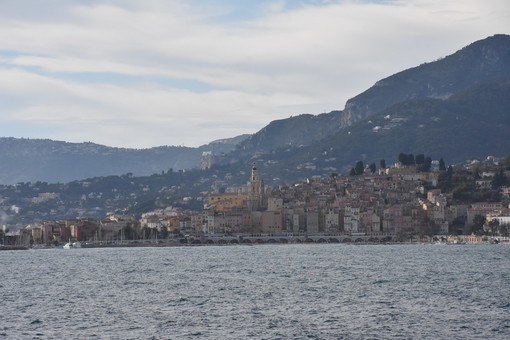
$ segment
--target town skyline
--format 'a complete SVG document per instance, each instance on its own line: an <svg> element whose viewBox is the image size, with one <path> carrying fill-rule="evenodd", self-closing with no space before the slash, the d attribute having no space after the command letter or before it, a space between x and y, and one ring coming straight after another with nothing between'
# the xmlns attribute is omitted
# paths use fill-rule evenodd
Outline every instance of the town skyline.
<svg viewBox="0 0 510 340"><path fill-rule="evenodd" d="M33 204L18 208L18 212L45 206L53 207L50 211L42 212L39 219L14 232L6 233L8 226L3 224L3 231L10 245L40 244L49 247L73 241L85 242L90 246L133 245L158 244L174 245L185 244L310 242L327 243L352 242L452 242L456 240L471 243L487 242L498 237L508 240L508 227L510 219L509 193L510 157L499 159L491 157L483 162L469 162L463 166L447 167L442 159L434 161L422 154L417 155L401 153L398 162L388 166L382 159L378 170L375 164L365 166L359 161L349 176L332 173L326 177L315 177L289 185L266 187L254 162L250 174L246 173L247 185L229 186L220 190L201 191L195 196L181 197L182 204L172 205L156 202L154 210L146 209L137 217L133 214L126 214L129 200L114 209L112 203L121 200L120 196L108 200L110 213L102 214L96 208L86 209L86 201L95 202L108 191L92 192L70 205L76 217L57 220L52 218L65 209L61 193L43 193L37 188L37 196L27 200ZM204 208L191 210L190 201L202 202ZM159 190L159 195L169 195L171 190ZM15 186L19 195L23 189L21 184ZM90 187L91 182L84 182L81 186ZM10 204L6 196L3 204ZM117 187L112 192L121 193Z"/></svg>

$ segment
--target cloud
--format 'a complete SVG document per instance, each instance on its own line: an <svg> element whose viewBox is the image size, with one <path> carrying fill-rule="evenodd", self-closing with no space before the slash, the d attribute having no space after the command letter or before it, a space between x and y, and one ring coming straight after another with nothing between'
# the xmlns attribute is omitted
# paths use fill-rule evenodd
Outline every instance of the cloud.
<svg viewBox="0 0 510 340"><path fill-rule="evenodd" d="M20 70L0 70L0 78L6 80L6 86L0 86L0 100L8 106L9 110L2 115L2 128L9 127L9 122L24 122L35 130L46 131L47 135L39 135L30 137L63 139L70 141L91 141L108 144L113 140L122 145L133 147L144 147L167 144L188 145L198 144L196 135L208 133L208 136L199 136L205 141L253 131L253 126L260 128L280 110L279 103L296 103L298 107L303 97L281 94L254 95L236 91L211 91L203 94L181 89L162 89L149 86L133 88L103 84L90 85L58 80Z"/></svg>
<svg viewBox="0 0 510 340"><path fill-rule="evenodd" d="M26 137L43 137L73 141L89 140L115 146L144 147L167 144L196 146L214 139L255 132L272 120L302 113L318 113L342 108L346 100L367 88L378 80L401 70L442 57L474 41L496 33L509 33L510 9L506 1L457 0L441 1L408 0L388 1L259 1L243 7L235 2L216 0L203 7L196 1L53 1L42 9L36 3L7 0L0 3L0 74L0 135L9 136L8 126L16 126L18 135Z"/></svg>

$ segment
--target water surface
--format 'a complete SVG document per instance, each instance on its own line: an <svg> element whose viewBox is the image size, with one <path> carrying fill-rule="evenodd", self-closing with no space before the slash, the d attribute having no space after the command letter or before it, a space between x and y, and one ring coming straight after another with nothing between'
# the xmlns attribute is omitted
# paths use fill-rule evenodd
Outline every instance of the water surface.
<svg viewBox="0 0 510 340"><path fill-rule="evenodd" d="M17 339L239 339L243 338L266 339L510 339L510 245L473 245L451 246L429 245L366 245L322 244L318 245L285 245L135 248L9 251L0 252L0 338Z"/></svg>

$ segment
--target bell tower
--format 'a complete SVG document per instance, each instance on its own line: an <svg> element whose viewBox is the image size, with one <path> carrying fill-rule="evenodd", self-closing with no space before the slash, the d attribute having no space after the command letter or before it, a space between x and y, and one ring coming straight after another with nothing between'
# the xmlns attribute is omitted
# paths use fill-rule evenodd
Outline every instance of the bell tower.
<svg viewBox="0 0 510 340"><path fill-rule="evenodd" d="M262 184L259 178L258 177L256 163L253 163L251 175L250 184L250 194L252 194L259 195L261 192L261 188Z"/></svg>
<svg viewBox="0 0 510 340"><path fill-rule="evenodd" d="M256 163L253 163L252 168L250 180L248 184L249 185L249 189L248 208L253 211L260 209L263 201L264 187L263 181L259 177L257 171Z"/></svg>

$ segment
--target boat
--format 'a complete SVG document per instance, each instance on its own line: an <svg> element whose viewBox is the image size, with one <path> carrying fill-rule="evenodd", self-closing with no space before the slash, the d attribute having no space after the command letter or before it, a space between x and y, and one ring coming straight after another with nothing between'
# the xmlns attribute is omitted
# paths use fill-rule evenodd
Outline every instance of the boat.
<svg viewBox="0 0 510 340"><path fill-rule="evenodd" d="M70 242L66 243L63 248L66 249L81 248L81 243L78 241L72 243Z"/></svg>

